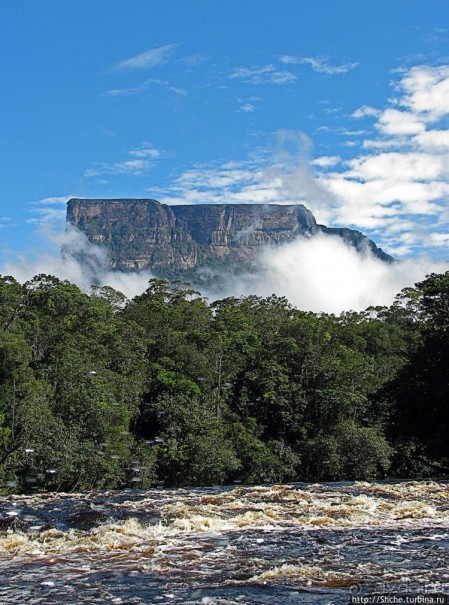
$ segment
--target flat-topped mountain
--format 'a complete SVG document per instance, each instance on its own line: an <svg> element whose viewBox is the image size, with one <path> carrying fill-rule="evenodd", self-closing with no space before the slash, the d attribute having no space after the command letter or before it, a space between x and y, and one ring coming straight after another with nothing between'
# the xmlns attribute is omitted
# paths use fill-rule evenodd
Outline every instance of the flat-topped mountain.
<svg viewBox="0 0 449 605"><path fill-rule="evenodd" d="M330 228L317 224L313 214L302 205L222 204L206 204L169 206L152 199L70 199L67 208L67 222L84 232L90 241L108 248L110 268L121 270L150 269L162 275L204 267L216 267L222 265L247 264L254 260L264 246L283 244L301 236L310 236L320 232L340 237L361 252L371 251L379 259L389 262L394 260L359 231L342 228Z"/></svg>

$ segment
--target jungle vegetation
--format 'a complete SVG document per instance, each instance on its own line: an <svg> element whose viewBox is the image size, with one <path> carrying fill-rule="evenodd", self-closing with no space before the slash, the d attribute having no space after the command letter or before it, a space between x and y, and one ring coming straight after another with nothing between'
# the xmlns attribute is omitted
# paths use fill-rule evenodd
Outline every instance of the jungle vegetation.
<svg viewBox="0 0 449 605"><path fill-rule="evenodd" d="M0 492L29 492L33 490L81 490L132 487L171 486L443 476L449 472L449 273L428 275L424 281L402 291L391 306L335 315L306 312L293 308L285 298L252 296L208 302L187 283L153 279L144 293L130 300L110 287L93 286L88 294L75 285L48 275L39 275L23 285L10 276L0 277Z"/></svg>

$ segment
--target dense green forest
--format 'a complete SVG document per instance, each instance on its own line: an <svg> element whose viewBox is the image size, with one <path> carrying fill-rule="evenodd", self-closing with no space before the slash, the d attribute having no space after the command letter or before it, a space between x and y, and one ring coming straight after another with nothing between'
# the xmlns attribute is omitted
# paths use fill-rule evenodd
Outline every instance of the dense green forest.
<svg viewBox="0 0 449 605"><path fill-rule="evenodd" d="M338 316L299 311L284 298L248 296L209 303L186 283L152 280L143 294L131 300L109 287L94 286L88 294L69 282L43 274L22 285L9 275L0 278L0 492L166 486L437 476L449 474L449 272L429 275L424 281L402 291L391 307L370 308L361 313L348 312Z"/></svg>

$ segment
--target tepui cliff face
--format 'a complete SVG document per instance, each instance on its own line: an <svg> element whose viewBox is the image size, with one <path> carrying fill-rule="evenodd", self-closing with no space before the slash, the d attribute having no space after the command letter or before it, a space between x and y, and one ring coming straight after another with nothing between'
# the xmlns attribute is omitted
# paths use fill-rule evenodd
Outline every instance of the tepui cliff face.
<svg viewBox="0 0 449 605"><path fill-rule="evenodd" d="M358 231L342 228L330 228L317 224L313 214L302 205L218 204L179 205L175 206L164 205L153 199L76 199L69 200L67 208L67 221L86 234L89 241L107 247L110 267L119 270L151 269L156 273L179 272L209 266L247 264L254 260L264 246L281 244L292 241L296 238L310 236L320 232L340 237L361 252L369 250L379 259L389 262L394 260Z"/></svg>

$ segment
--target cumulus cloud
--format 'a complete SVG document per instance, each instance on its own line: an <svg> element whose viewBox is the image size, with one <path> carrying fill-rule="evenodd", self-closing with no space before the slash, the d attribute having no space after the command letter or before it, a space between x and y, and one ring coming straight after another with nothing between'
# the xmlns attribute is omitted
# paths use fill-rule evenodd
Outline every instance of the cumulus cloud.
<svg viewBox="0 0 449 605"><path fill-rule="evenodd" d="M401 152L390 152L375 155L356 158L347 162L349 169L345 174L346 177L351 178L363 179L366 183L368 181L381 179L389 181L395 180L397 182L434 181L442 177L447 169L447 162L448 158L444 156L415 152L399 153Z"/></svg>
<svg viewBox="0 0 449 605"><path fill-rule="evenodd" d="M443 130L434 129L421 132L414 137L412 142L419 148L427 152L449 152L449 130Z"/></svg>
<svg viewBox="0 0 449 605"><path fill-rule="evenodd" d="M410 135L422 133L425 129L425 125L418 115L413 114L413 113L392 108L389 108L380 114L379 120L377 126L386 135Z"/></svg>
<svg viewBox="0 0 449 605"><path fill-rule="evenodd" d="M372 136L359 143L350 140L353 150L351 159L343 159L335 155L313 157L312 142L300 133L281 131L278 135L279 144L270 156L266 153L254 161L241 162L238 168L224 165L212 167L199 166L180 175L169 190L160 191L166 203L274 203L281 204L302 203L309 207L320 223L354 227L365 231L391 253L403 255L418 252L426 246L440 258L445 248L436 243L447 239L428 236L449 231L449 131L447 127L449 104L447 93L449 85L449 66L439 67L420 66L400 71L394 84L396 95L382 110L365 105L352 113L352 119L373 120ZM352 130L340 129L343 136L366 134L365 129ZM248 71L239 75L250 77Z"/></svg>
<svg viewBox="0 0 449 605"><path fill-rule="evenodd" d="M422 247L426 242L438 252L436 242L447 241L437 235L447 233L449 227L447 209L449 202L449 131L446 127L449 114L449 66L431 66L421 65L399 71L398 81L394 82L396 95L383 110L364 105L352 113L352 119L373 119L377 136L364 140L362 147L363 152L349 160L336 171L323 169L319 178L323 186L333 193L341 202L336 207L335 220L343 224L349 220L351 224L363 229L373 229L383 241L402 253L409 253ZM397 229L398 223L402 224L403 229Z"/></svg>
<svg viewBox="0 0 449 605"><path fill-rule="evenodd" d="M167 62L173 50L176 46L176 44L169 44L150 49L120 62L116 65L114 69L119 70L151 69L152 68Z"/></svg>
<svg viewBox="0 0 449 605"><path fill-rule="evenodd" d="M401 105L406 107L413 113L420 116L428 122L433 122L449 114L449 65L436 66L430 66L422 65L413 67L409 70L404 72L403 78L400 83L400 88L404 94L400 101Z"/></svg>

